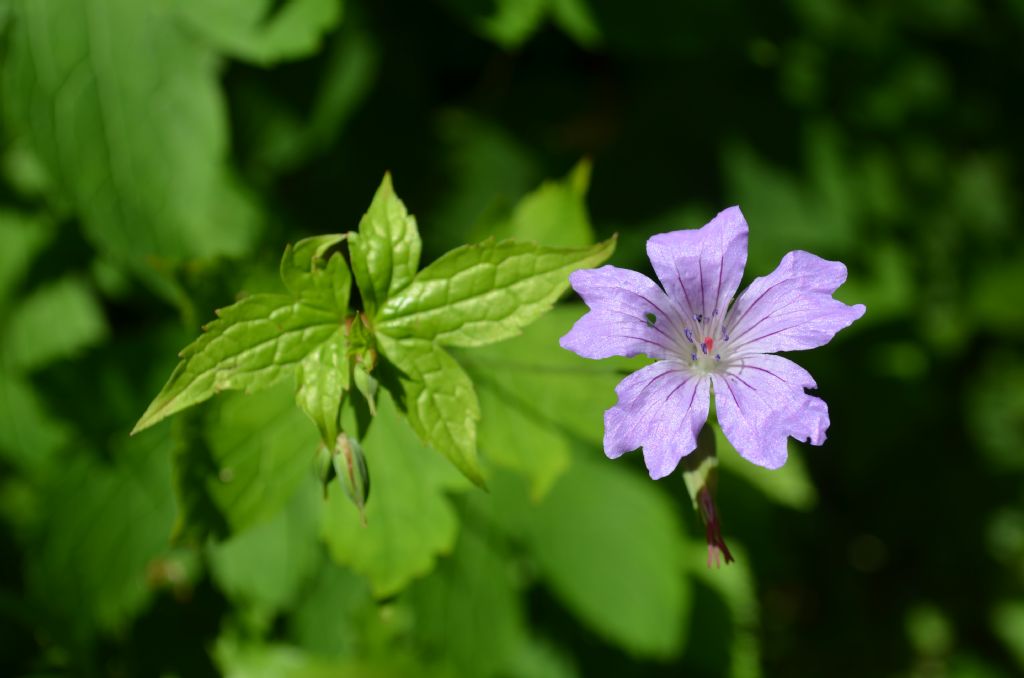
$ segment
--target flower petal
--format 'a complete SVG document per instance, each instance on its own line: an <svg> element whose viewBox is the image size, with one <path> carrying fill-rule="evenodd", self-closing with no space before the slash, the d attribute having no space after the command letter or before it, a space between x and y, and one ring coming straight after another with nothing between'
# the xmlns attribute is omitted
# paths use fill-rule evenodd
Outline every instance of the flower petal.
<svg viewBox="0 0 1024 678"><path fill-rule="evenodd" d="M748 226L739 208L734 206L721 212L701 229L682 230L653 236L647 241L647 252L658 277L668 294L682 306L688 318L698 314L711 318L715 312L724 313L739 285L745 267L747 256Z"/></svg>
<svg viewBox="0 0 1024 678"><path fill-rule="evenodd" d="M846 280L847 272L843 263L830 261L804 251L794 251L785 255L776 270L766 276L755 279L737 300L730 312L725 324L732 355L808 349L827 344L838 331L848 326L864 314L866 308L861 304L849 306L833 298L832 294Z"/></svg>
<svg viewBox="0 0 1024 678"><path fill-rule="evenodd" d="M822 399L807 394L803 389L816 387L814 380L806 370L789 360L776 355L757 355L742 360L740 364L730 366L726 373L712 375L717 416L724 434L743 457L756 464L771 469L780 468L786 461L788 436L820 446L825 440L829 421L827 405Z"/></svg>
<svg viewBox="0 0 1024 678"><path fill-rule="evenodd" d="M677 355L681 335L680 312L677 307L653 281L638 272L610 266L574 271L570 276L571 285L592 310L579 319L571 330L559 340L561 346L585 358L598 359L614 356L634 356L643 353L655 358L667 358Z"/></svg>
<svg viewBox="0 0 1024 678"><path fill-rule="evenodd" d="M659 361L627 376L616 388L618 403L605 412L604 448L607 457L616 458L627 452L643 446L643 456L651 477L657 479L670 474L677 466L681 458L695 449L697 436L707 419L710 401L709 381L707 377L690 371L680 363L671 361Z"/></svg>

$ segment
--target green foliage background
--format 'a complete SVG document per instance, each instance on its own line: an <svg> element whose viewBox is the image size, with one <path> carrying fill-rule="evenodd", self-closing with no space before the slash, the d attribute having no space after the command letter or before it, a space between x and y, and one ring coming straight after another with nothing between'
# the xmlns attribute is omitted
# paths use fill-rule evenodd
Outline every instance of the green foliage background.
<svg viewBox="0 0 1024 678"><path fill-rule="evenodd" d="M1021 237L1024 4L1020 2L788 0L784 3L560 0L0 0L0 672L4 675L359 676L840 675L1003 676L1024 672L1024 242ZM464 242L511 236L555 246L580 246L619 233L615 264L648 271L643 242L652 233L700 226L724 206L740 204L751 225L748 279L769 272L788 249L804 249L848 263L851 278L839 296L869 313L827 347L794 357L814 374L833 417L825 447L794 446L785 469L773 473L744 464L722 439L719 508L736 565L706 570L702 531L678 475L653 483L635 454L611 463L600 452L601 416L631 361L584 362L556 345L582 308L570 298L515 339L455 354L477 385L481 408L478 442L491 491L474 489L435 451L423 447L387 396L364 442L373 485L365 526L336 486L325 501L312 473L317 430L295 406L291 387L222 396L132 438L127 435L201 324L241 293L277 291L277 262L284 245L310 235L354 230L386 170L420 225L426 263Z"/></svg>

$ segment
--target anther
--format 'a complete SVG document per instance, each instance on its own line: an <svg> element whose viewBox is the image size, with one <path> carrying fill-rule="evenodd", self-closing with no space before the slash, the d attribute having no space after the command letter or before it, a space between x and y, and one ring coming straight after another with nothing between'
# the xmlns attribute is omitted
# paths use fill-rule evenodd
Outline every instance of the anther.
<svg viewBox="0 0 1024 678"><path fill-rule="evenodd" d="M715 359L716 361L720 361L721 360L720 355L721 354L715 354Z"/></svg>
<svg viewBox="0 0 1024 678"><path fill-rule="evenodd" d="M697 342L695 342L693 334L689 328L685 328L684 333L686 337L690 343L694 344Z"/></svg>
<svg viewBox="0 0 1024 678"><path fill-rule="evenodd" d="M691 353L691 359L694 363L695 362L697 361L697 357L696 353Z"/></svg>
<svg viewBox="0 0 1024 678"><path fill-rule="evenodd" d="M708 351L707 343L703 343L700 345L703 354L707 355Z"/></svg>

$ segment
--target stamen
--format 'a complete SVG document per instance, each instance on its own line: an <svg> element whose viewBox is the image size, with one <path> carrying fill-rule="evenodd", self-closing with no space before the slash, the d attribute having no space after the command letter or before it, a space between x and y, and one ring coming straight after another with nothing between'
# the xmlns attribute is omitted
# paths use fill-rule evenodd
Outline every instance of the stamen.
<svg viewBox="0 0 1024 678"><path fill-rule="evenodd" d="M729 341L729 336L727 331L723 328L722 333L723 337L723 341Z"/></svg>
<svg viewBox="0 0 1024 678"><path fill-rule="evenodd" d="M708 351L707 343L702 343L700 346L703 354L707 355Z"/></svg>
<svg viewBox="0 0 1024 678"><path fill-rule="evenodd" d="M715 354L715 359L716 361L720 361L721 360L720 355L721 354Z"/></svg>
<svg viewBox="0 0 1024 678"><path fill-rule="evenodd" d="M685 328L684 333L686 337L690 343L694 344L697 342L695 342L693 334L689 328Z"/></svg>
<svg viewBox="0 0 1024 678"><path fill-rule="evenodd" d="M697 357L696 353L691 353L691 359L694 363L695 362L697 361Z"/></svg>

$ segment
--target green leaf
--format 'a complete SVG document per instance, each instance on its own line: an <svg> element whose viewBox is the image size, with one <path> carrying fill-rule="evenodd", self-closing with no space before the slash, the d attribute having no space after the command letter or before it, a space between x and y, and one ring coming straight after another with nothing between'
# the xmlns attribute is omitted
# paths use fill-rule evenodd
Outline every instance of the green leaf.
<svg viewBox="0 0 1024 678"><path fill-rule="evenodd" d="M991 620L992 626L998 638L1003 642L1005 647L1014 658L1019 668L1024 669L1024 600L1012 599L999 603L991 613Z"/></svg>
<svg viewBox="0 0 1024 678"><path fill-rule="evenodd" d="M712 569L706 566L702 560L695 558L688 560L690 572L693 578L707 585L719 595L730 613L733 631L729 653L730 660L729 675L756 678L762 675L760 620L760 610L755 577L749 566L750 557L741 546L734 543L731 548L737 560L725 567ZM691 550L701 550L706 546L703 542L691 542Z"/></svg>
<svg viewBox="0 0 1024 678"><path fill-rule="evenodd" d="M10 367L26 371L34 370L55 361L72 357L89 347L100 343L107 338L109 331L104 314L92 289L82 280L69 276L36 290L15 309L6 323L4 342L5 359Z"/></svg>
<svg viewBox="0 0 1024 678"><path fill-rule="evenodd" d="M312 463L318 443L316 434L299 410L295 408L291 385L282 385L253 395L225 397L208 415L205 430L211 469L206 473L204 490L229 527L236 532L275 515L294 493L304 478L312 475ZM199 488L187 487L184 491L194 492Z"/></svg>
<svg viewBox="0 0 1024 678"><path fill-rule="evenodd" d="M545 181L540 187L523 197L518 203L507 221L493 228L493 234L497 239L512 238L523 241L537 242L556 247L584 247L593 244L594 235L587 211L585 199L590 180L591 164L588 160L582 160L563 181Z"/></svg>
<svg viewBox="0 0 1024 678"><path fill-rule="evenodd" d="M263 184L282 174L296 169L331 148L374 85L380 59L375 37L355 17L345 22L330 38L330 44L316 61L322 65L308 110L305 102L279 96L270 88L247 88L238 92L237 128L242 136L238 145L243 149L247 176L253 176Z"/></svg>
<svg viewBox="0 0 1024 678"><path fill-rule="evenodd" d="M380 349L389 362L397 369L400 392L395 394L406 412L409 423L422 441L445 456L472 481L483 488L485 482L478 461L476 442L476 423L480 416L479 405L472 381L458 363L443 349L432 342L420 340L394 341L383 335L378 335Z"/></svg>
<svg viewBox="0 0 1024 678"><path fill-rule="evenodd" d="M249 392L270 386L292 373L292 369L312 352L337 334L340 322L337 313L297 301L288 295L255 294L221 310L218 319L207 325L203 334L180 353L182 359L168 381L135 426L134 434L183 409L201 402L224 390L243 389Z"/></svg>
<svg viewBox="0 0 1024 678"><path fill-rule="evenodd" d="M85 450L70 458L59 473L51 475L41 495L47 502L26 569L28 588L41 608L48 610L65 623L56 632L86 636L100 630L110 631L124 628L125 624L145 606L153 592L148 580L148 566L167 549L176 510L170 482L170 439L164 436L147 436L128 440L118 435L112 463L100 462Z"/></svg>
<svg viewBox="0 0 1024 678"><path fill-rule="evenodd" d="M552 21L576 41L581 46L587 48L594 48L600 45L602 41L601 31L594 17L587 0L548 0L552 17Z"/></svg>
<svg viewBox="0 0 1024 678"><path fill-rule="evenodd" d="M438 119L437 134L442 143L440 157L443 169L442 179L448 189L435 196L429 216L431 223L444 224L445 228L431 233L432 243L442 251L469 242L485 240L491 233L484 228L498 217L504 217L517 199L531 189L543 175L535 152L509 131L491 120L464 110L456 109L443 111Z"/></svg>
<svg viewBox="0 0 1024 678"><path fill-rule="evenodd" d="M814 508L818 498L816 489L803 461L803 451L798 443L793 440L789 441L789 456L784 466L776 470L769 470L753 464L742 458L721 431L720 426L713 427L721 468L727 472L738 476L750 483L770 499L779 504L797 510L808 511Z"/></svg>
<svg viewBox="0 0 1024 678"><path fill-rule="evenodd" d="M492 15L482 18L477 23L479 29L489 38L506 48L513 48L521 45L538 30L544 19L547 0L498 0L494 4L495 11Z"/></svg>
<svg viewBox="0 0 1024 678"><path fill-rule="evenodd" d="M226 168L228 138L224 103L219 87L218 65L211 53L183 30L169 3L128 0L23 0L15 2L1 81L9 133L26 140L80 218L87 237L114 260L136 266L184 257L242 254L248 250L256 234L247 199L233 183Z"/></svg>
<svg viewBox="0 0 1024 678"><path fill-rule="evenodd" d="M300 486L286 506L269 519L209 548L211 572L218 587L235 602L251 606L268 618L280 610L287 609L297 600L305 583L311 579L320 560L320 547L317 538L319 530L320 499L312 480Z"/></svg>
<svg viewBox="0 0 1024 678"><path fill-rule="evenodd" d="M413 279L418 268L422 245L414 217L409 214L404 204L394 192L390 174L385 174L383 181L375 194L370 207L360 222L358 234L350 234L350 250L353 269L363 302L364 307L371 316L393 295L407 286Z"/></svg>
<svg viewBox="0 0 1024 678"><path fill-rule="evenodd" d="M68 425L47 412L31 385L18 375L0 370L0 458L23 472L42 471L59 450L71 440L72 432Z"/></svg>
<svg viewBox="0 0 1024 678"><path fill-rule="evenodd" d="M226 678L334 678L352 676L360 678L405 678L409 676L422 676L426 678L435 675L402 654L365 660L351 659L327 660L305 652L298 648L277 643L256 643L242 644L232 638L220 638L212 654L221 673Z"/></svg>
<svg viewBox="0 0 1024 678"><path fill-rule="evenodd" d="M483 381L474 374L480 399L482 416L479 428L479 447L482 454L497 465L517 472L529 478L531 498L537 500L543 498L557 479L569 468L571 459L571 440L554 424L535 416L517 400L516 396L500 386L500 373L494 373L494 381Z"/></svg>
<svg viewBox="0 0 1024 678"><path fill-rule="evenodd" d="M833 128L826 126L811 126L805 145L807 177L798 177L764 160L750 147L740 145L726 146L723 155L723 167L731 194L737 197L749 222L760 226L750 231L749 271L762 274L772 270L785 253L796 248L808 250L825 257L848 255L856 241L856 226L859 206L855 198L857 185L844 157L840 136Z"/></svg>
<svg viewBox="0 0 1024 678"><path fill-rule="evenodd" d="M349 367L347 355L347 342L342 330L337 330L329 340L320 345L307 355L299 365L297 375L298 389L296 395L296 403L317 426L323 442L331 447L339 432L339 418L342 399L349 388Z"/></svg>
<svg viewBox="0 0 1024 678"><path fill-rule="evenodd" d="M373 485L373 491L366 505L366 526L362 522L358 510L340 491L330 492L323 523L323 535L333 560L348 566L368 579L375 596L386 597L399 591L415 578L422 576L432 569L438 554L450 552L455 542L458 521L444 490L462 487L464 482L445 462L422 446L402 420L390 398L382 394L376 416L363 445Z"/></svg>
<svg viewBox="0 0 1024 678"><path fill-rule="evenodd" d="M287 245L280 264L280 276L285 286L293 296L328 309L339 310L342 314L347 309L351 287L351 274L342 255L336 252L325 262L325 254L345 238L344 234L330 234L303 239L293 245Z"/></svg>
<svg viewBox="0 0 1024 678"><path fill-rule="evenodd" d="M588 626L608 640L638 655L663 659L677 655L684 640L691 593L683 571L688 551L683 548L683 538L675 509L651 482L632 475L624 468L600 457L595 450L586 450L596 458L580 456L574 459L572 472L562 476L539 506L521 503L519 525L544 578L557 596Z"/></svg>
<svg viewBox="0 0 1024 678"><path fill-rule="evenodd" d="M322 557L320 568L311 585L293 608L288 622L289 637L304 649L326 657L355 655L373 627L386 622L387 618L382 614L365 580L347 568L341 567Z"/></svg>
<svg viewBox="0 0 1024 678"><path fill-rule="evenodd" d="M441 561L435 574L410 588L407 598L415 610L417 640L424 655L437 658L456 675L485 678L498 675L511 675L508 669L526 640L525 617L520 596L520 584L507 556L471 529L463 529L454 554ZM480 626L486 622L485 632Z"/></svg>
<svg viewBox="0 0 1024 678"><path fill-rule="evenodd" d="M276 62L301 58L317 53L324 35L339 23L342 15L342 0L288 0L284 2L269 0L184 0L175 3L177 11L220 50L236 58L266 66Z"/></svg>
<svg viewBox="0 0 1024 678"><path fill-rule="evenodd" d="M379 313L376 326L378 331L395 339L423 339L454 346L480 346L516 336L522 328L545 313L569 286L568 275L574 270L596 266L608 258L614 249L615 237L591 247L578 249L559 249L512 241L488 242L456 248L423 269L409 286L396 296L390 298Z"/></svg>
<svg viewBox="0 0 1024 678"><path fill-rule="evenodd" d="M37 254L52 238L54 229L50 220L39 217L0 209L0 307L4 306Z"/></svg>
<svg viewBox="0 0 1024 678"><path fill-rule="evenodd" d="M615 387L625 375L643 364L643 359L584 360L559 346L558 341L587 310L581 303L557 307L527 328L521 336L494 346L459 352L456 356L466 367L480 394L482 415L479 431L479 449L491 462L521 474L530 481L532 497L539 500L570 464L570 450L573 438L587 440L598 446L602 445L603 413L616 402Z"/></svg>

